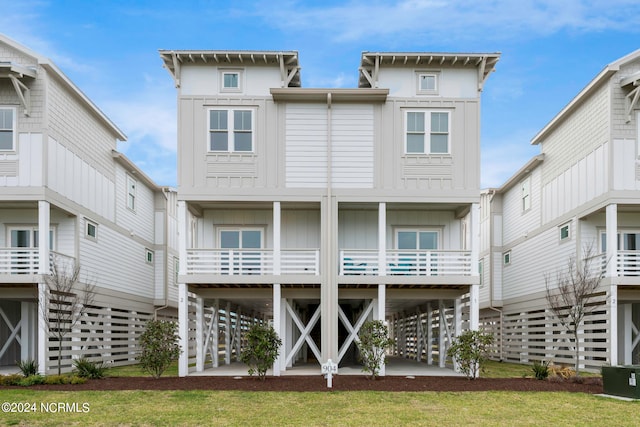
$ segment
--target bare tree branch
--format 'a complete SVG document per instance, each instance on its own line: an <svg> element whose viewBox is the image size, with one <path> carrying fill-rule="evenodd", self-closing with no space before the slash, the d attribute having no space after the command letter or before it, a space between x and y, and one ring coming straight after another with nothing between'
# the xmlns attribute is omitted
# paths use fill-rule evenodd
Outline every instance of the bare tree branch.
<svg viewBox="0 0 640 427"><path fill-rule="evenodd" d="M557 272L554 287L549 274L545 275L546 298L552 313L567 332L573 339L575 346L575 372L579 375L579 361L580 347L578 334L581 326L586 316L601 308L593 302L599 296L599 289L603 274L602 268L592 265L596 259L593 244L586 244L583 250L584 256L582 262L578 264L575 257L570 257L566 270Z"/></svg>
<svg viewBox="0 0 640 427"><path fill-rule="evenodd" d="M49 275L45 277L46 291L45 299L39 301L41 315L44 320L49 336L58 342L58 374L61 374L62 352L65 337L71 333L93 303L95 296L95 286L86 284L79 289L80 266L73 262L64 262L54 257Z"/></svg>

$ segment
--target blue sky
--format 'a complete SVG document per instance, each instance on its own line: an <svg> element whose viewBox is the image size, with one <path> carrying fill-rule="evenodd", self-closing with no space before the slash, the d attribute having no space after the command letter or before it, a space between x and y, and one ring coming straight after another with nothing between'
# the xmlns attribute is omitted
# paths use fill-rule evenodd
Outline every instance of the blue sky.
<svg viewBox="0 0 640 427"><path fill-rule="evenodd" d="M482 187L499 186L540 149L529 144L532 137L606 65L640 47L640 3L636 0L382 0L312 1L242 0L232 1L0 0L0 32L49 58L120 127L129 139L118 147L160 185L176 185L176 94L170 75L162 68L157 49L203 49L298 50L303 87L357 87L358 69L361 51L502 52L502 57L486 85L482 97Z"/></svg>

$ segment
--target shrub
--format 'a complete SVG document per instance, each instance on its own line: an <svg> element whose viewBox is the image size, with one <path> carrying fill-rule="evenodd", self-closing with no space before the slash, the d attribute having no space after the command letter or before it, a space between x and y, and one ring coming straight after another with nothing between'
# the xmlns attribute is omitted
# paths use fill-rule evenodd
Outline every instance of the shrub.
<svg viewBox="0 0 640 427"><path fill-rule="evenodd" d="M76 359L73 363L78 376L83 378L92 379L100 379L104 377L105 372L106 368L102 362L94 362L84 358Z"/></svg>
<svg viewBox="0 0 640 427"><path fill-rule="evenodd" d="M483 364L486 359L487 347L493 343L493 336L478 330L469 330L464 332L453 340L453 342L447 352L448 356L453 358L458 365L462 373L466 375L468 379L472 380L478 377Z"/></svg>
<svg viewBox="0 0 640 427"><path fill-rule="evenodd" d="M149 373L155 378L159 378L169 365L179 357L181 350L178 342L179 338L177 334L177 323L171 321L153 320L149 320L146 325L146 329L140 338L140 343L142 350L138 359L143 370Z"/></svg>
<svg viewBox="0 0 640 427"><path fill-rule="evenodd" d="M11 374L9 375L0 375L0 385L5 386L13 386L18 385L18 384L21 380L25 378L23 375L19 374Z"/></svg>
<svg viewBox="0 0 640 427"><path fill-rule="evenodd" d="M552 376L558 377L564 380L571 378L576 376L576 372L573 368L565 366L553 365L549 365L549 375Z"/></svg>
<svg viewBox="0 0 640 427"><path fill-rule="evenodd" d="M267 370L272 367L279 353L282 342L275 331L272 326L254 325L248 331L246 335L247 343L241 355L241 360L249 366L248 373L251 377L255 372L261 380L265 379Z"/></svg>
<svg viewBox="0 0 640 427"><path fill-rule="evenodd" d="M540 362L538 361L534 361L533 364L532 369L534 373L535 378L539 380L546 380L549 375L549 362L545 361Z"/></svg>
<svg viewBox="0 0 640 427"><path fill-rule="evenodd" d="M24 377L27 377L38 374L38 364L36 360L28 359L17 362L17 365L21 372Z"/></svg>
<svg viewBox="0 0 640 427"><path fill-rule="evenodd" d="M18 381L17 385L22 386L29 386L43 384L45 381L45 377L41 375L35 374L37 375L33 375L26 377L23 378L19 381Z"/></svg>
<svg viewBox="0 0 640 427"><path fill-rule="evenodd" d="M370 379L375 379L378 375L384 360L384 356L388 347L393 344L393 340L388 337L388 329L384 322L379 320L365 322L360 329L358 336L357 346L359 351L359 356L363 364L362 371L370 373Z"/></svg>

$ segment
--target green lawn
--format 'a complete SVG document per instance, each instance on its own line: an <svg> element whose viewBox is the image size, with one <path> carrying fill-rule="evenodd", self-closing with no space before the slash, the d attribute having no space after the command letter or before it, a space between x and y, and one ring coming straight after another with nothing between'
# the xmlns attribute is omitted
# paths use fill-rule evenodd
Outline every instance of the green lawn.
<svg viewBox="0 0 640 427"><path fill-rule="evenodd" d="M44 392L25 389L0 389L0 402L14 403L14 409L25 403L36 412L23 413L7 412L0 414L0 425L50 426L57 425L133 425L137 426L152 425L306 425L352 425L356 426L451 425L536 425L557 426L568 425L593 426L610 425L621 426L638 424L640 402L629 402L580 393L452 392L322 392L306 393L284 392L198 391L116 391L94 392ZM489 361L484 377L520 377L532 374L529 366ZM109 369L108 376L145 375L135 366ZM177 375L177 369L174 364L166 374Z"/></svg>
<svg viewBox="0 0 640 427"><path fill-rule="evenodd" d="M0 401L36 403L36 413L5 413L0 416L0 424L6 425L52 426L57 425L273 425L365 425L369 426L428 425L545 425L549 426L568 425L616 425L637 425L640 402L628 402L578 393L463 392L459 393L413 392L394 393L382 392L317 392L311 393L269 392L165 391L76 392L37 392L26 390L0 390ZM50 406L59 402L76 403L78 408L88 412L68 412L44 413L39 405L43 402Z"/></svg>

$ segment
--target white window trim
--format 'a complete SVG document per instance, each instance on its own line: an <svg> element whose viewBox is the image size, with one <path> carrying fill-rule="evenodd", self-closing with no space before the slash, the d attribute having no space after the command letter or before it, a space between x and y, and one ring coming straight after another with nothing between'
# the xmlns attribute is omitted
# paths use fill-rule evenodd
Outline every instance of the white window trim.
<svg viewBox="0 0 640 427"><path fill-rule="evenodd" d="M248 106L230 106L228 107L216 107L208 108L206 113L207 117L206 121L207 123L206 136L207 152L215 154L222 153L230 153L251 154L255 153L256 147L256 108ZM234 121L234 111L251 111L251 150L247 151L235 151L234 131L233 127ZM228 150L211 150L211 134L210 111L227 111Z"/></svg>
<svg viewBox="0 0 640 427"><path fill-rule="evenodd" d="M87 218L85 218L85 222L84 233L85 237L89 240L96 241L98 240L98 224L95 222ZM95 236L90 235L89 232L89 225L93 225L95 232Z"/></svg>
<svg viewBox="0 0 640 427"><path fill-rule="evenodd" d="M559 241L564 243L565 242L569 241L572 239L571 226L571 222L567 222L567 223L562 224L558 227L558 231ZM566 237L562 237L562 230L566 227L567 229L567 235Z"/></svg>
<svg viewBox="0 0 640 427"><path fill-rule="evenodd" d="M217 233L216 231L218 242L218 247L222 249L221 246L222 237L221 236L222 232L227 231L236 231L240 232L247 231L260 231L260 249L264 249L265 241L265 227L243 227L225 226L223 227L217 227ZM241 250L248 249L246 250L256 249L258 248L238 248Z"/></svg>
<svg viewBox="0 0 640 427"><path fill-rule="evenodd" d="M404 134L403 136L404 146L403 148L405 155L412 156L412 155L419 156L425 155L442 156L447 156L451 154L452 136L451 127L452 111L444 109L406 109L404 112L404 126L403 130ZM445 113L449 116L447 122L448 126L447 133L448 137L447 144L447 151L444 153L431 153L431 141L430 137L431 133L431 113ZM408 152L408 113L425 113L424 133L425 137L424 146L424 152Z"/></svg>
<svg viewBox="0 0 640 427"><path fill-rule="evenodd" d="M138 182L134 177L127 173L126 176L126 207L130 210L134 212L136 211L137 194L137 190ZM133 184L133 194L130 190L132 182ZM131 197L129 196L133 196L133 200L131 203Z"/></svg>
<svg viewBox="0 0 640 427"><path fill-rule="evenodd" d="M503 252L502 257L503 255L503 264L504 266L508 266L512 264L511 255L511 251L509 250L510 251ZM508 261L507 259L508 257Z"/></svg>
<svg viewBox="0 0 640 427"><path fill-rule="evenodd" d="M531 208L531 176L528 176L520 182L521 196L520 201L521 199L521 212L528 212ZM525 193L525 183L527 187ZM527 204L528 201L528 206Z"/></svg>
<svg viewBox="0 0 640 427"><path fill-rule="evenodd" d="M416 72L416 90L417 94L424 95L439 95L440 82L441 78L439 71L420 70ZM421 82L422 76L430 76L434 77L435 82L435 86L433 90L425 89L421 89Z"/></svg>
<svg viewBox="0 0 640 427"><path fill-rule="evenodd" d="M220 92L233 92L238 93L242 92L243 88L243 76L244 74L242 69L219 69L220 81ZM238 87L225 87L224 82L225 75L229 74L238 74Z"/></svg>
<svg viewBox="0 0 640 427"><path fill-rule="evenodd" d="M17 230L27 230L31 232L31 239L32 239L30 248L32 249L36 247L35 232L40 230L37 225L23 224L24 225L17 224L7 226L7 235L6 239L8 248L11 244L11 232ZM49 230L50 232L50 243L49 241L50 250L55 250L56 246L57 239L56 232L56 227L50 226Z"/></svg>
<svg viewBox="0 0 640 427"><path fill-rule="evenodd" d="M394 231L394 240L395 238L394 246L395 250L412 250L410 249L399 249L398 246L399 241L398 234L400 232L413 232L417 233L424 232L435 232L437 235L437 249L412 249L419 251L436 251L441 250L442 246L442 231L440 228L428 227L396 227Z"/></svg>
<svg viewBox="0 0 640 427"><path fill-rule="evenodd" d="M154 262L154 251L148 248L145 248L145 262L148 264L153 264ZM152 259L149 259L150 258Z"/></svg>
<svg viewBox="0 0 640 427"><path fill-rule="evenodd" d="M12 148L8 149L4 149L0 148L0 152L16 152L17 136L17 108L12 106L0 106L0 110L13 110L12 119L12 129L11 127L12 133Z"/></svg>

